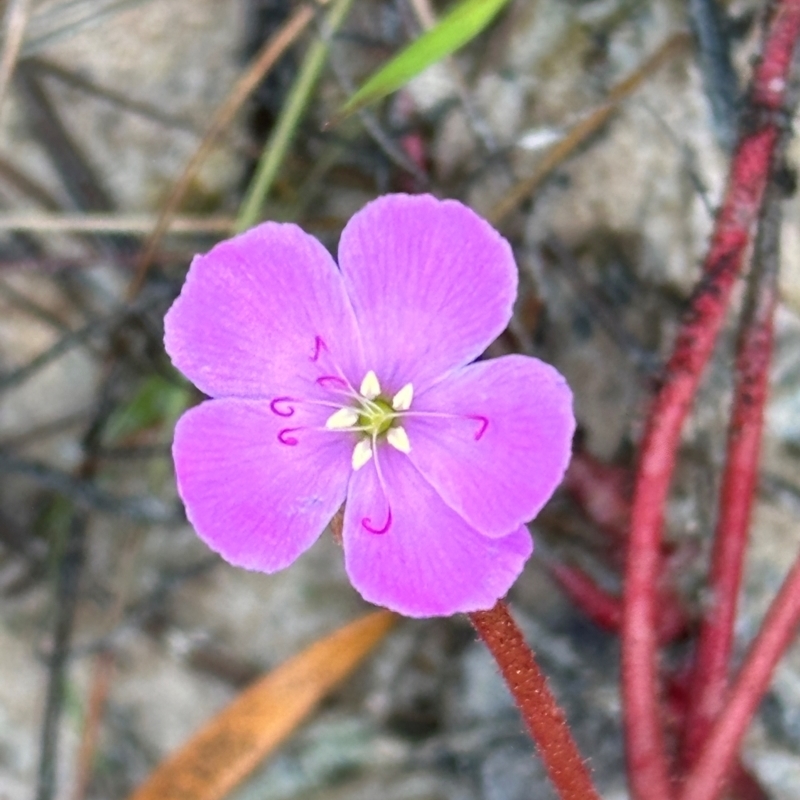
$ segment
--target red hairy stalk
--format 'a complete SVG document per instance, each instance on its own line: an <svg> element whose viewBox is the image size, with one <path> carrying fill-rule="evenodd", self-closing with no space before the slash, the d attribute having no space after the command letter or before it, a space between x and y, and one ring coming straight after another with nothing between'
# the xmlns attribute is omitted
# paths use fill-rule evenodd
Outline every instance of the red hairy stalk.
<svg viewBox="0 0 800 800"><path fill-rule="evenodd" d="M679 673L678 675L673 675L667 683L666 700L670 726L677 729L682 728L686 715L689 699L690 674ZM730 800L769 800L768 796L756 779L738 759L733 767L729 785L729 794Z"/></svg>
<svg viewBox="0 0 800 800"><path fill-rule="evenodd" d="M630 470L620 467L606 465L586 452L578 451L574 454L564 479L564 488L589 518L614 540L618 542L627 538L627 532L630 507L630 489L631 475Z"/></svg>
<svg viewBox="0 0 800 800"><path fill-rule="evenodd" d="M727 688L730 659L733 645L736 611L752 509L757 483L761 438L773 343L773 318L777 301L778 251L781 218L780 199L776 190L770 189L754 252L754 265L737 348L734 398L728 434L727 456L722 482L709 579L710 603L701 625L695 660L683 740L682 761L685 767L691 766L722 706Z"/></svg>
<svg viewBox="0 0 800 800"><path fill-rule="evenodd" d="M791 644L800 620L800 557L799 555L772 604L759 633L749 650L746 660L724 702L724 707L717 719L694 767L687 778L679 800L716 800L725 788L727 778L736 760L741 741L769 685L774 669L787 647Z"/></svg>
<svg viewBox="0 0 800 800"><path fill-rule="evenodd" d="M549 566L550 573L563 591L580 609L587 617L599 627L610 632L617 632L620 627L622 615L622 604L620 599L597 584L591 577L581 570L562 564L555 563Z"/></svg>
<svg viewBox="0 0 800 800"><path fill-rule="evenodd" d="M561 564L554 564L549 567L550 572L564 592L590 620L603 629L612 632L618 632L621 626L623 610L622 600L601 587L588 575L580 569ZM663 591L659 605L658 627L660 643L668 643L686 632L688 624L687 617L673 592Z"/></svg>
<svg viewBox="0 0 800 800"><path fill-rule="evenodd" d="M535 743L549 777L562 800L600 800L600 796L593 784L588 768L573 739L563 711L558 705L521 632L503 602L499 601L492 610L469 613L471 622L495 659Z"/></svg>
<svg viewBox="0 0 800 800"><path fill-rule="evenodd" d="M703 268L703 278L691 301L690 312L680 331L661 386L650 409L641 446L631 511L631 526L626 568L622 638L622 682L628 767L632 795L635 800L669 800L673 797L659 703L657 608L664 508L676 460L681 429L721 326L733 285L741 267L754 224L758 219L774 153L781 129L781 115L794 46L800 32L800 0L780 0L774 3L761 58L755 69L749 102L752 115L734 153L728 185Z"/></svg>
<svg viewBox="0 0 800 800"><path fill-rule="evenodd" d="M732 794L733 800L770 800L769 796L753 776L741 763L737 763L733 770L733 776L731 780Z"/></svg>

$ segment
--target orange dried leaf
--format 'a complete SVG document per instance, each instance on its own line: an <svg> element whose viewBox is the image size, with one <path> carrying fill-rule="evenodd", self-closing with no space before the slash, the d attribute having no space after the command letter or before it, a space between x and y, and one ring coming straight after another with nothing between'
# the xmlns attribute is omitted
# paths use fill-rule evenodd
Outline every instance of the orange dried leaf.
<svg viewBox="0 0 800 800"><path fill-rule="evenodd" d="M317 642L252 685L210 721L182 747L159 766L151 776L130 796L128 800L219 800L253 771L264 758L286 739L310 713L321 699L352 672L385 636L398 618L387 610L369 614Z"/></svg>

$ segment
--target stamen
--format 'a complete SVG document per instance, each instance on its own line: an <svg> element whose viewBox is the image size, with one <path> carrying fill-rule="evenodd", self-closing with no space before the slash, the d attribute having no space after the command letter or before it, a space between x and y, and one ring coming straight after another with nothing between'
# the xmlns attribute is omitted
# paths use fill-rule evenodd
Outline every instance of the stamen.
<svg viewBox="0 0 800 800"><path fill-rule="evenodd" d="M369 400L373 400L379 396L381 392L379 381L374 371L370 370L365 376L361 384L359 392L363 397Z"/></svg>
<svg viewBox="0 0 800 800"><path fill-rule="evenodd" d="M468 414L463 415L444 412L414 411L398 412L395 416L399 418L410 417L454 419L467 419L479 423L480 426L474 436L475 441L480 440L485 433L489 425L489 418L482 415Z"/></svg>
<svg viewBox="0 0 800 800"><path fill-rule="evenodd" d="M315 347L313 356L311 356L311 361L314 362L318 361L320 355L322 350L328 350L327 346L324 340L319 336L315 336Z"/></svg>
<svg viewBox="0 0 800 800"><path fill-rule="evenodd" d="M489 420L487 417L480 415L466 415L466 418L473 420L480 423L481 427L474 436L474 439L477 441L481 439L489 425Z"/></svg>
<svg viewBox="0 0 800 800"><path fill-rule="evenodd" d="M384 498L386 499L387 507L387 517L385 523L379 528L375 528L370 517L364 517L361 521L362 526L369 532L375 534L385 534L391 526L393 518L386 487L379 461L377 447L377 435L373 434L371 441L371 448L374 453L376 477Z"/></svg>
<svg viewBox="0 0 800 800"><path fill-rule="evenodd" d="M287 405L283 410L278 406L290 403L295 403L299 401L289 397L279 397L272 400L270 404L270 408L272 412L281 417L285 417L287 418L293 416L295 412L295 407Z"/></svg>
<svg viewBox="0 0 800 800"><path fill-rule="evenodd" d="M413 385L410 383L406 383L395 395L392 400L392 406L395 411L405 411L410 408L413 397Z"/></svg>
<svg viewBox="0 0 800 800"><path fill-rule="evenodd" d="M303 430L303 428L299 427L297 428L290 428L279 431L277 438L282 444L290 446L296 446L298 443L298 438L287 435L297 431Z"/></svg>
<svg viewBox="0 0 800 800"><path fill-rule="evenodd" d="M369 440L361 439L355 446L352 456L352 466L355 471L360 469L369 462L373 455L373 451Z"/></svg>
<svg viewBox="0 0 800 800"><path fill-rule="evenodd" d="M359 414L355 409L347 407L342 407L328 418L325 424L326 429L338 430L351 428L358 422Z"/></svg>
<svg viewBox="0 0 800 800"><path fill-rule="evenodd" d="M403 428L398 426L389 429L386 434L387 442L396 449L401 452L407 454L411 451L411 445L407 433Z"/></svg>

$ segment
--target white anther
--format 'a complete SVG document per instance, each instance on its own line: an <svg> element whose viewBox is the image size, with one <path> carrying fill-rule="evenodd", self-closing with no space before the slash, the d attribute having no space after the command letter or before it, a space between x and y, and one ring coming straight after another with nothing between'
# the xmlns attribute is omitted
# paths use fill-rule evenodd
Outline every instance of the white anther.
<svg viewBox="0 0 800 800"><path fill-rule="evenodd" d="M413 385L410 383L406 383L395 395L392 400L392 408L397 411L404 411L410 408L413 397Z"/></svg>
<svg viewBox="0 0 800 800"><path fill-rule="evenodd" d="M368 400L372 400L379 396L381 392L379 381L374 371L370 370L365 376L362 382L359 390L361 395Z"/></svg>
<svg viewBox="0 0 800 800"><path fill-rule="evenodd" d="M402 427L392 427L387 432L387 442L396 449L404 453L408 454L411 449L410 441L406 432Z"/></svg>
<svg viewBox="0 0 800 800"><path fill-rule="evenodd" d="M363 439L357 442L352 455L352 466L354 470L358 470L368 463L372 457L373 453L370 440L366 439Z"/></svg>
<svg viewBox="0 0 800 800"><path fill-rule="evenodd" d="M357 424L359 417L358 412L354 409L347 407L343 407L338 410L327 419L325 426L328 429L337 430L351 428Z"/></svg>

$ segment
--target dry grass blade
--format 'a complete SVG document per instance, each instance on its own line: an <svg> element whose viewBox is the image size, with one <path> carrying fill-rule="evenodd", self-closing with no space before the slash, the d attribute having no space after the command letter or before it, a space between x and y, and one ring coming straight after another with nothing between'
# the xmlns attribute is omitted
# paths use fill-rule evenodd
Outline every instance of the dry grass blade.
<svg viewBox="0 0 800 800"><path fill-rule="evenodd" d="M266 756L288 737L327 693L350 674L385 636L398 618L387 610L370 614L342 628L311 646L255 683L200 730L186 745L164 762L142 786L130 796L131 800L219 800L250 773Z"/></svg>
<svg viewBox="0 0 800 800"><path fill-rule="evenodd" d="M118 233L145 234L151 231L156 219L154 215L132 214L127 215L119 214L87 213L68 214L46 213L0 214L0 231L17 231L51 233ZM183 215L171 217L168 221L167 230L170 234L215 234L228 235L233 227L234 220L227 216L202 216Z"/></svg>
<svg viewBox="0 0 800 800"><path fill-rule="evenodd" d="M30 12L30 0L10 0L6 7L6 12L4 22L4 38L2 56L0 56L0 109L1 109L20 53Z"/></svg>
<svg viewBox="0 0 800 800"><path fill-rule="evenodd" d="M536 190L543 180L584 142L604 125L616 110L621 101L630 95L649 76L667 61L681 51L690 41L688 34L679 33L671 37L648 59L634 72L612 88L606 102L574 126L565 138L556 143L545 155L532 174L515 185L501 201L491 211L488 218L494 225L498 224Z"/></svg>
<svg viewBox="0 0 800 800"><path fill-rule="evenodd" d="M316 8L304 4L264 46L251 65L238 80L225 100L216 112L203 139L176 182L162 210L156 225L144 246L136 265L135 274L129 287L128 296L130 300L137 295L143 284L160 243L168 229L171 218L175 214L200 167L212 150L216 142L230 124L244 103L287 49L292 45L313 19ZM320 6L328 0L320 0Z"/></svg>

